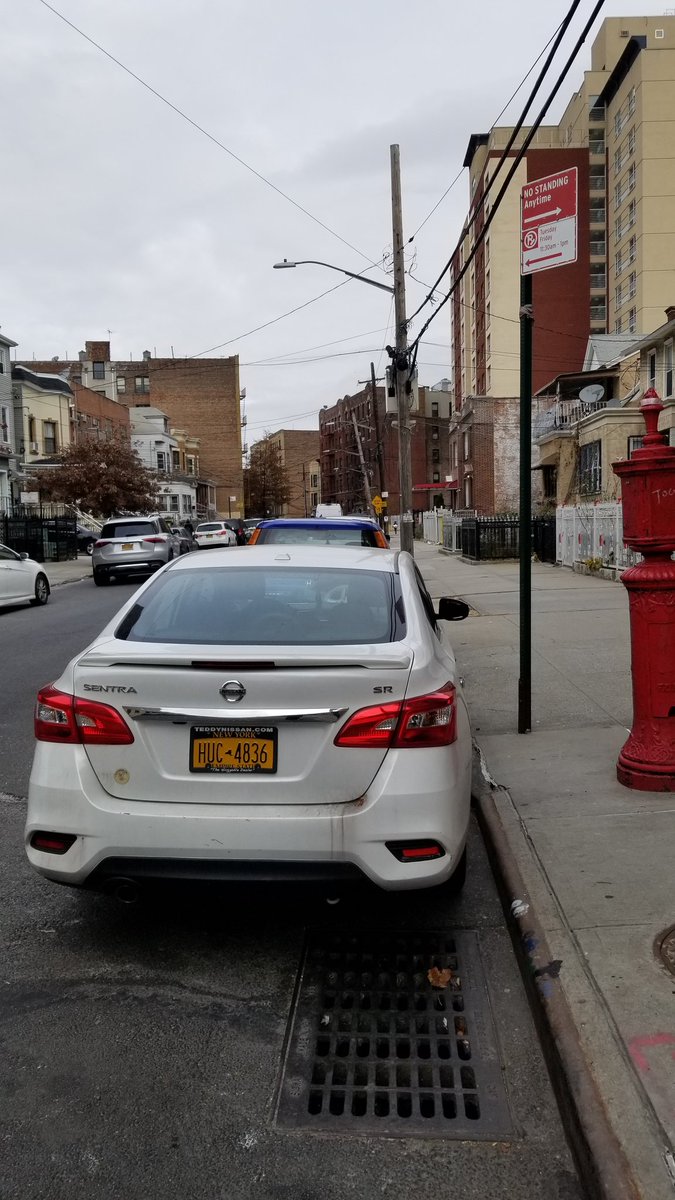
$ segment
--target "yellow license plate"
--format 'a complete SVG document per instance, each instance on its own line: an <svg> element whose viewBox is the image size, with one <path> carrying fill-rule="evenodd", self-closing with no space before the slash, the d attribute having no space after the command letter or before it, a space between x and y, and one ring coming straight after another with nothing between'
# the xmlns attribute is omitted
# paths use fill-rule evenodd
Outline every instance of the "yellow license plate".
<svg viewBox="0 0 675 1200"><path fill-rule="evenodd" d="M134 544L132 543L126 543L122 544L121 549L125 551L130 551L134 549Z"/></svg>
<svg viewBox="0 0 675 1200"><path fill-rule="evenodd" d="M277 771L277 744L278 732L275 727L240 727L193 726L191 730L189 770L193 773L271 774Z"/></svg>

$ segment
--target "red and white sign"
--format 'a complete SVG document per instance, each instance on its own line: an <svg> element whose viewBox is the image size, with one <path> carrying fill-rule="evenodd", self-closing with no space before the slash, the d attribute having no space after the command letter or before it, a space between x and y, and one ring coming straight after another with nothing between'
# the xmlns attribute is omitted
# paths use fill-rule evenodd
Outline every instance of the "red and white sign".
<svg viewBox="0 0 675 1200"><path fill-rule="evenodd" d="M578 169L574 167L528 183L521 189L521 274L531 274L575 262L577 255Z"/></svg>

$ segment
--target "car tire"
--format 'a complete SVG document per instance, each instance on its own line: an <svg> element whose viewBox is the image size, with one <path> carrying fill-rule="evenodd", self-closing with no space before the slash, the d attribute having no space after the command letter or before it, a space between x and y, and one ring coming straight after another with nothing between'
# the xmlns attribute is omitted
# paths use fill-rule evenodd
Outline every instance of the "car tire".
<svg viewBox="0 0 675 1200"><path fill-rule="evenodd" d="M93 580L96 586L105 586L110 584L110 577L107 572L104 571L99 568L94 568L93 573Z"/></svg>
<svg viewBox="0 0 675 1200"><path fill-rule="evenodd" d="M467 848L465 847L453 873L447 882L446 887L450 895L455 896L459 896L463 889L466 881L467 871Z"/></svg>
<svg viewBox="0 0 675 1200"><path fill-rule="evenodd" d="M94 541L92 540L91 542L87 542L85 546L85 553L91 557L93 553Z"/></svg>
<svg viewBox="0 0 675 1200"><path fill-rule="evenodd" d="M167 561L170 562L173 560L174 554L173 548L169 548L168 556Z"/></svg>
<svg viewBox="0 0 675 1200"><path fill-rule="evenodd" d="M50 593L50 586L46 575L40 572L35 579L35 594L34 598L30 600L30 604L34 606L43 606L48 602Z"/></svg>

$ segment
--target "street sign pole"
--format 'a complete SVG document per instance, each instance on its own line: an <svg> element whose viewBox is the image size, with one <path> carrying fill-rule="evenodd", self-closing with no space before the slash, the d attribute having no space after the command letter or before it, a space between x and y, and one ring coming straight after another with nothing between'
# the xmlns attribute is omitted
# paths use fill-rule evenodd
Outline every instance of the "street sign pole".
<svg viewBox="0 0 675 1200"><path fill-rule="evenodd" d="M519 602L520 664L518 688L518 733L525 733L531 730L531 534L531 419L532 397L532 328L533 318L532 297L533 291L531 274L523 274L520 280L520 490L519 513L519 571L520 591Z"/></svg>
<svg viewBox="0 0 675 1200"><path fill-rule="evenodd" d="M524 184L521 193L520 363L520 490L519 515L519 607L520 663L518 689L518 733L527 733L532 726L531 642L532 480L531 469L532 439L531 425L532 411L533 274L575 262L577 257L578 169L573 167Z"/></svg>

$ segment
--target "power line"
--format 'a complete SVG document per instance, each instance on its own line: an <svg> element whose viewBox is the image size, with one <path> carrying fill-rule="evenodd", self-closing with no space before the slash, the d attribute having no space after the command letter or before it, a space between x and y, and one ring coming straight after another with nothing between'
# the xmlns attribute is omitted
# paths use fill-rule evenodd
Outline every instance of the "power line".
<svg viewBox="0 0 675 1200"><path fill-rule="evenodd" d="M376 265L371 257L353 245L237 154L136 73L70 20L47 0L38 0L41 4L90 44L187 123L252 174L260 181L305 215L312 221L372 265Z"/></svg>
<svg viewBox="0 0 675 1200"><path fill-rule="evenodd" d="M491 179L487 181L479 201L472 204L467 225L449 259L425 299L417 308L410 319L414 319L430 300L450 266L468 230L475 222L486 201L487 196L508 156L524 124L528 112L565 34L582 0L573 0L563 21L549 43L550 49L545 62L525 103L517 122L499 159ZM507 179L507 183L511 179L529 144L527 140L517 156ZM555 94L554 91L531 130L531 138L541 122ZM505 187L502 187L486 224L489 225L505 194ZM485 224L474 246L472 254L465 265L467 267L486 232Z"/></svg>
<svg viewBox="0 0 675 1200"><path fill-rule="evenodd" d="M507 101L500 112L492 123L493 126L497 124L519 92L561 29L560 25L554 32L538 56ZM408 241L412 242L433 215L461 177L465 168L462 166L440 198L415 231Z"/></svg>
<svg viewBox="0 0 675 1200"><path fill-rule="evenodd" d="M410 347L412 366L414 363L417 349L424 333L453 294L476 254L479 247L486 235L513 178L551 104L555 98L572 66L597 16L604 4L604 0L596 0L593 10L544 105L537 116L512 164L507 176L463 266L449 290L420 331ZM452 257L439 277L441 279L452 263ZM579 0L574 0L575 7Z"/></svg>

